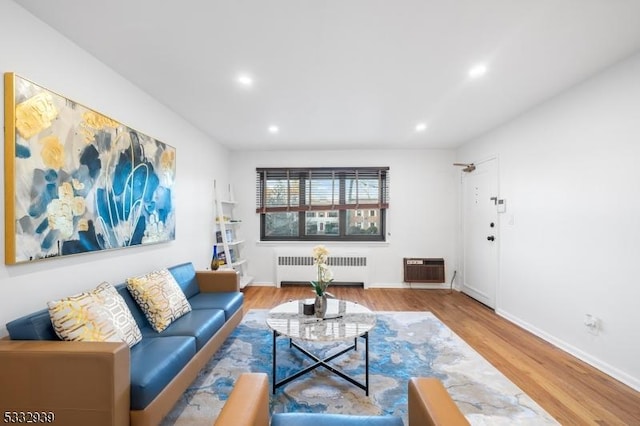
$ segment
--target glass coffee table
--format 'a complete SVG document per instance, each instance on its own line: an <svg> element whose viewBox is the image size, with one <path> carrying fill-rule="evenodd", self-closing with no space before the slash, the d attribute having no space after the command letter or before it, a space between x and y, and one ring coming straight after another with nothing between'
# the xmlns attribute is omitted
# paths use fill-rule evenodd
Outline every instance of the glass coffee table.
<svg viewBox="0 0 640 426"><path fill-rule="evenodd" d="M356 303L337 299L329 299L326 313L324 318L318 318L313 315L303 315L303 303L313 303L313 299L290 301L277 306L270 311L266 321L268 326L273 332L273 383L272 390L275 394L276 389L309 372L321 366L364 390L367 396L369 391L369 331L375 326L376 320L375 314L367 308ZM277 359L276 340L281 336L289 339L289 347L297 349L315 362L278 382L276 374ZM328 363L351 350L357 350L358 338L363 338L365 345L365 382L361 383ZM320 358L298 344L293 340L306 341L315 343L344 341L349 343L353 338L353 344L348 343L347 347L325 358Z"/></svg>

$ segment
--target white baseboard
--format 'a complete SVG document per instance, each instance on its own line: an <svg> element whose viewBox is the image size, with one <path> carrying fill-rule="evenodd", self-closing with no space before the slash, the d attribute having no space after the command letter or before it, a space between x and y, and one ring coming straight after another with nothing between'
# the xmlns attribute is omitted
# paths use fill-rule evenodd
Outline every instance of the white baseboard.
<svg viewBox="0 0 640 426"><path fill-rule="evenodd" d="M444 283L438 284L418 283L372 283L364 287L368 289L373 288L386 288L409 289L442 289L449 290L451 285ZM275 283L271 282L259 282L253 281L246 286L267 287L277 287ZM454 286L453 290L459 291L459 289Z"/></svg>
<svg viewBox="0 0 640 426"><path fill-rule="evenodd" d="M259 287L276 287L276 284L272 282L257 282L253 281L246 286L248 287L252 286Z"/></svg>
<svg viewBox="0 0 640 426"><path fill-rule="evenodd" d="M374 283L370 284L365 288L386 288L409 289L444 289L448 290L450 288L449 284L444 283L440 284L420 283Z"/></svg>
<svg viewBox="0 0 640 426"><path fill-rule="evenodd" d="M634 377L571 345L541 330L513 315L503 310L498 309L494 312L504 318L528 331L570 354L585 362L615 379L629 386L635 390L640 392L640 379Z"/></svg>

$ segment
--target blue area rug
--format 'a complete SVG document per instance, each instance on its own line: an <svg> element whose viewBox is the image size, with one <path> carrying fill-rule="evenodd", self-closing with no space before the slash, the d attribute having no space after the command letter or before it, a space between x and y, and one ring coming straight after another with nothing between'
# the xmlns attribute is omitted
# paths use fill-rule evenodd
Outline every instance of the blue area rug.
<svg viewBox="0 0 640 426"><path fill-rule="evenodd" d="M440 378L470 423L477 425L528 425L557 424L544 410L429 312L378 312L377 324L370 334L370 384L369 397L361 389L321 367L279 388L271 398L271 412L325 412L355 414L389 414L400 416L407 425L407 384L410 377L429 376ZM212 424L232 389L235 381L242 372L265 372L272 384L272 333L265 324L267 310L251 310L218 352L209 362L164 421L163 425L191 425ZM279 338L277 342L278 360L278 381L312 362L307 357L289 346L287 338ZM358 351L350 351L330 363L364 383L364 341L359 338ZM330 354L345 346L330 344L312 346L301 342L314 353Z"/></svg>

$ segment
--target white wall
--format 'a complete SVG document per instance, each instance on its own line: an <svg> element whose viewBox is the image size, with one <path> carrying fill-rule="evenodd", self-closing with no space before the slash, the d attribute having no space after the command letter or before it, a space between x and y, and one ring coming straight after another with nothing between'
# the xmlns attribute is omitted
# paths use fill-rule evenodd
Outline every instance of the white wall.
<svg viewBox="0 0 640 426"><path fill-rule="evenodd" d="M564 93L491 133L462 147L457 154L458 160L473 161L497 154L500 160L501 197L507 200L507 212L500 220L500 277L497 312L572 353L635 388L640 390L640 287L637 274L640 248L640 53L582 84ZM583 323L586 313L600 317L602 330L598 335L590 334Z"/></svg>
<svg viewBox="0 0 640 426"><path fill-rule="evenodd" d="M451 276L455 261L455 244L457 220L457 170L451 165L454 158L454 151L438 150L375 150L367 151L269 152L231 152L231 179L234 184L235 197L238 202L237 215L243 221L242 230L246 242L241 255L249 259L248 272L255 277L255 284L275 285L275 250L280 247L296 247L310 254L314 243L259 243L260 229L259 215L255 212L256 206L255 171L257 167L329 167L352 166L390 166L390 205L387 218L388 243L325 243L330 251L368 250L373 268L370 274L370 286L385 287L404 287L402 257L441 257L445 259L447 282Z"/></svg>
<svg viewBox="0 0 640 426"><path fill-rule="evenodd" d="M9 0L0 0L0 72L14 72L47 88L85 105L177 148L176 207L177 211L176 240L170 243L74 256L12 266L0 265L0 336L6 335L5 323L20 316L45 307L48 300L91 288L103 280L118 284L129 276L191 260L197 267L204 268L209 264L212 241L211 218L213 214L212 183L214 178L227 182L227 151L217 146L200 132L153 99ZM4 173L0 185L2 193L0 209L4 212ZM0 256L4 259L4 228L2 226Z"/></svg>

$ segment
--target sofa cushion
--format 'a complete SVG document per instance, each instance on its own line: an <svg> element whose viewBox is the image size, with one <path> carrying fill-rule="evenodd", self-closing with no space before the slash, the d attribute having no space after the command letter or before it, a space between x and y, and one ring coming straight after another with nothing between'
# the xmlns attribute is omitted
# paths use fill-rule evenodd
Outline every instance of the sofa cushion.
<svg viewBox="0 0 640 426"><path fill-rule="evenodd" d="M160 332L167 328L174 320L191 311L191 307L182 290L173 277L173 275L166 269L154 271L144 275L127 279L127 287L145 315L151 325L156 331Z"/></svg>
<svg viewBox="0 0 640 426"><path fill-rule="evenodd" d="M48 309L43 309L16 319L6 324L9 335L12 340L61 340L54 331Z"/></svg>
<svg viewBox="0 0 640 426"><path fill-rule="evenodd" d="M175 321L168 327L160 333L157 332L150 327L143 328L142 332L145 339L149 337L179 336L190 336L196 338L196 351L199 351L225 323L225 315L223 310L213 309L200 309L191 311Z"/></svg>
<svg viewBox="0 0 640 426"><path fill-rule="evenodd" d="M60 340L53 328L50 316L48 309L42 309L32 313L13 320L6 324L9 335L12 340ZM148 322L143 313L135 302L126 288L125 284L115 287L127 306L138 327L148 326Z"/></svg>
<svg viewBox="0 0 640 426"><path fill-rule="evenodd" d="M371 416L321 413L277 413L272 416L271 422L271 426L306 426L310 425L317 426L360 426L364 425L371 426L403 426L403 422L401 418L393 416Z"/></svg>
<svg viewBox="0 0 640 426"><path fill-rule="evenodd" d="M192 263L191 262L173 266L168 269L184 293L186 298L188 299L200 292L196 277L196 272Z"/></svg>
<svg viewBox="0 0 640 426"><path fill-rule="evenodd" d="M109 313L93 292L85 292L47 303L52 324L56 333L62 340L96 342L111 342L124 341L123 337L115 326Z"/></svg>
<svg viewBox="0 0 640 426"><path fill-rule="evenodd" d="M189 299L189 302L194 310L201 309L221 309L225 311L225 316L227 320L239 309L242 308L244 296L241 292L213 292L209 293L205 292L201 292Z"/></svg>
<svg viewBox="0 0 640 426"><path fill-rule="evenodd" d="M48 309L42 309L34 312L11 321L6 324L9 336L13 340L60 340L53 328ZM138 326L141 327L148 325L148 322L126 288L126 284L122 284L115 287L118 292L125 302Z"/></svg>
<svg viewBox="0 0 640 426"><path fill-rule="evenodd" d="M131 348L130 356L131 372L130 370L131 384L130 392L131 396L131 410L142 410L149 404L184 367L196 353L196 343L194 337L180 336L155 337L146 337L138 344Z"/></svg>

